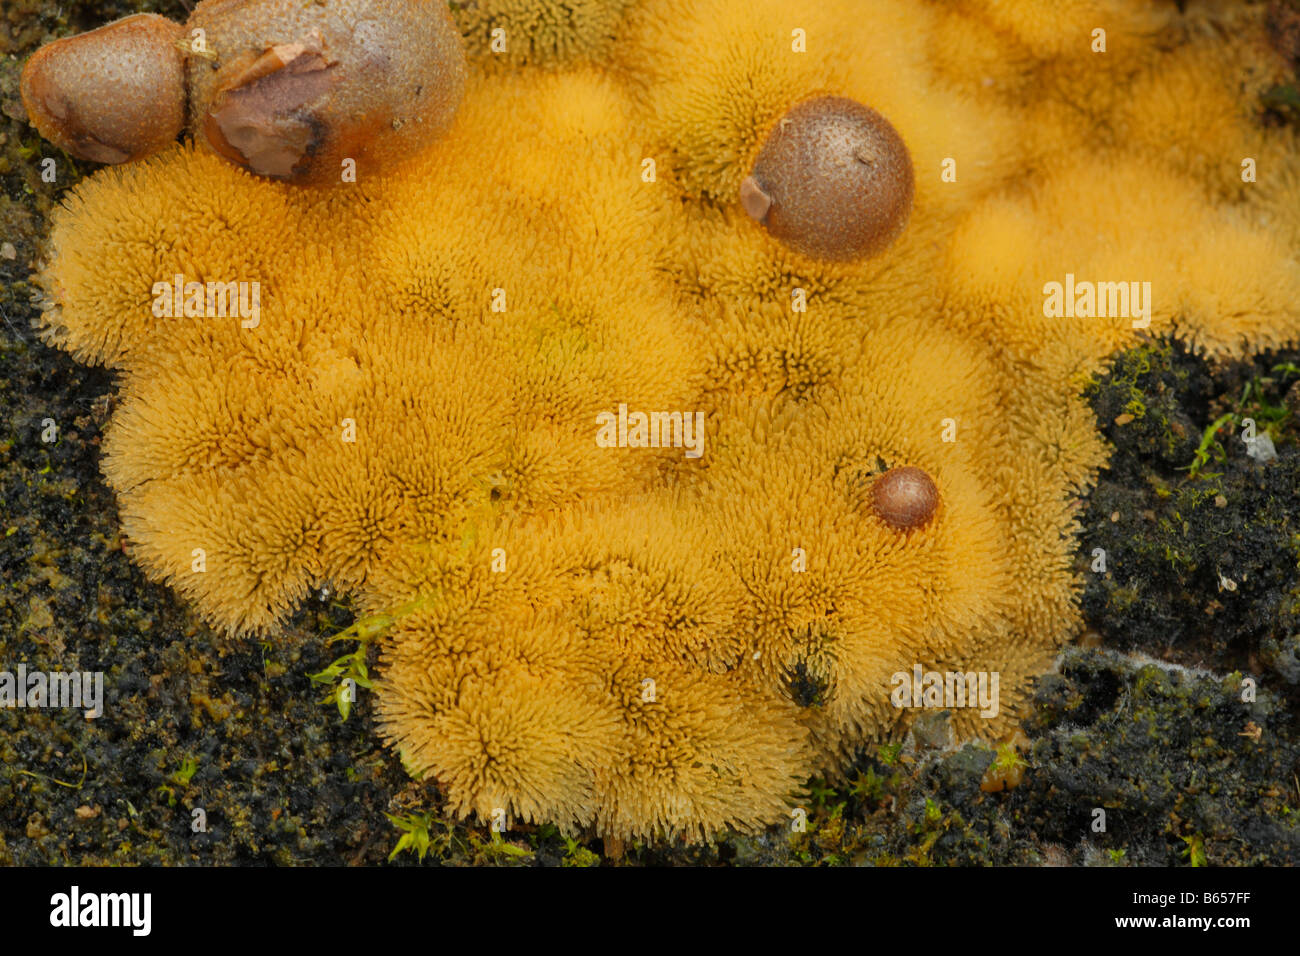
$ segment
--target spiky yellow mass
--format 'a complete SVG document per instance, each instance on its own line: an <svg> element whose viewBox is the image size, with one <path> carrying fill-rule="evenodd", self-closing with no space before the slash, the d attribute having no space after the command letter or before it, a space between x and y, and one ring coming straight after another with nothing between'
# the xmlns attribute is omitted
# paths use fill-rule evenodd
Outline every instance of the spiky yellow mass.
<svg viewBox="0 0 1300 956"><path fill-rule="evenodd" d="M469 54L487 69L524 66L563 66L579 61L591 61L606 55L611 44L622 30L622 17L634 0L448 0L452 16L465 37Z"/></svg>
<svg viewBox="0 0 1300 956"><path fill-rule="evenodd" d="M863 743L902 737L920 709L894 696L900 672L997 673L996 707L949 706L957 735L995 739L1015 726L1030 684L1077 629L1074 501L1106 456L1078 387L1118 348L1170 330L1220 356L1300 339L1300 152L1292 132L1259 124L1252 104L1281 68L1263 46L1260 10L1238 6L989 0L937 5L894 0L652 0L610 5L531 2L454 5L475 62L464 104L445 138L393 175L311 192L257 179L189 146L84 180L57 215L45 274L47 335L81 360L119 369L123 398L106 434L104 465L137 560L231 632L269 632L313 586L351 591L362 614L408 608L385 636L379 706L384 731L414 771L435 776L454 812L556 823L621 838L708 837L723 827L752 828L785 818L811 772L836 772ZM880 112L905 141L916 176L908 227L878 256L844 263L793 252L745 214L738 191L779 117L815 96L845 96ZM174 278L259 284L258 316L170 316ZM880 520L872 492L882 474L920 468L938 490L933 515L912 528ZM1063 295L1072 284L1125 283L1128 311L1111 310ZM637 415L654 413L659 447L638 447ZM506 52L481 51L498 19L506 25Z"/></svg>

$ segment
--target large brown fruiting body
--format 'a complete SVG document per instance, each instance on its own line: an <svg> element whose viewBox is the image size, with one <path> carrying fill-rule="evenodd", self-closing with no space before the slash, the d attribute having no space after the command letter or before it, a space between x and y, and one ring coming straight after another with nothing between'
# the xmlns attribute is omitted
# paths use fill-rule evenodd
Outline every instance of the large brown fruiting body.
<svg viewBox="0 0 1300 956"><path fill-rule="evenodd" d="M740 192L743 209L780 241L799 252L820 259L847 261L874 255L889 245L905 227L912 204L914 181L909 150L893 126L877 112L849 98L825 96L797 104L778 121L761 148L750 177L743 181Z"/></svg>
<svg viewBox="0 0 1300 956"><path fill-rule="evenodd" d="M29 58L21 77L21 95L30 120L42 136L74 157L102 163L119 163L148 156L174 141L185 124L184 57L179 48L183 28L166 18L148 13L117 20L94 30L45 45Z"/></svg>
<svg viewBox="0 0 1300 956"><path fill-rule="evenodd" d="M939 501L938 489L931 477L922 469L914 466L892 468L876 479L872 487L872 502L875 513L887 524L897 530L908 530L921 527L928 523L937 509Z"/></svg>
<svg viewBox="0 0 1300 956"><path fill-rule="evenodd" d="M467 72L462 42L445 4L436 0L335 0L318 4L282 0L205 0L196 7L185 28L191 39L199 29L207 54L197 51L188 61L191 124L194 135L224 157L256 174L299 183L325 184L341 181L344 159L354 159L359 175L378 171L420 151L449 124L463 94Z"/></svg>

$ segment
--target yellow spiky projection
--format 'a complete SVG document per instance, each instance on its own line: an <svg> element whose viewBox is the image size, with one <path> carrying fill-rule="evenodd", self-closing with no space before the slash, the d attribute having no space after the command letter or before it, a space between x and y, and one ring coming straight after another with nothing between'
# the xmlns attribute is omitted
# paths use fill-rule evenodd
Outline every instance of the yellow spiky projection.
<svg viewBox="0 0 1300 956"><path fill-rule="evenodd" d="M449 5L453 17L465 38L469 56L486 69L529 65L551 67L596 61L603 57L623 28L623 16L635 0L558 0L542 3L532 0L450 0Z"/></svg>
<svg viewBox="0 0 1300 956"><path fill-rule="evenodd" d="M809 774L838 772L863 744L904 737L919 711L892 698L899 672L997 673L996 707L950 707L956 737L999 739L1022 717L1029 685L1077 630L1074 503L1106 456L1079 388L1119 348L1171 331L1220 356L1300 339L1300 154L1293 131L1261 125L1254 104L1284 66L1266 47L1260 11L1245 5L977 0L948 4L882 0L631 0L619 4L495 0L452 6L473 63L465 101L450 131L422 157L389 174L314 192L255 179L188 145L84 180L56 216L45 273L47 337L80 360L118 368L123 398L106 434L104 466L137 560L227 631L269 633L313 586L351 591L360 613L397 613L384 638L378 708L384 732L414 772L435 778L452 813L555 823L616 838L707 837L782 820ZM907 229L878 255L831 262L796 253L741 205L739 192L770 134L794 106L821 96L849 97L882 113L907 146L916 181ZM259 282L258 319L158 317L153 288L174 280ZM1147 315L1045 314L1045 288L1070 274L1081 280L1150 283ZM919 467L938 490L938 506L917 527L897 528L872 509L872 491L885 472ZM602 420L640 413L678 414L667 447L626 447L599 440Z"/></svg>

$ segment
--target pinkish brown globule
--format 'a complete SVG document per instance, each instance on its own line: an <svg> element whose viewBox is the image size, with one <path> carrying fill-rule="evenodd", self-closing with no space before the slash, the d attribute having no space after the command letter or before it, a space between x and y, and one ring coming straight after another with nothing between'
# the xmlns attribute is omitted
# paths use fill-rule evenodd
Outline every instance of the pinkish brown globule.
<svg viewBox="0 0 1300 956"><path fill-rule="evenodd" d="M76 158L111 164L140 159L162 149L175 140L185 124L184 56L180 48L182 27L161 16L138 13L86 33L48 43L30 57L21 76L21 95L31 122L43 137Z"/></svg>
<svg viewBox="0 0 1300 956"><path fill-rule="evenodd" d="M916 466L904 466L890 469L876 479L872 487L872 502L875 513L888 525L896 530L909 530L925 526L934 515L938 507L940 496L936 484L927 472Z"/></svg>
<svg viewBox="0 0 1300 956"><path fill-rule="evenodd" d="M914 182L910 152L893 126L878 112L845 97L823 96L797 104L778 121L761 148L750 175L741 183L739 199L745 212L785 245L810 257L835 261L855 260L878 254L897 238L906 225L912 205Z"/></svg>

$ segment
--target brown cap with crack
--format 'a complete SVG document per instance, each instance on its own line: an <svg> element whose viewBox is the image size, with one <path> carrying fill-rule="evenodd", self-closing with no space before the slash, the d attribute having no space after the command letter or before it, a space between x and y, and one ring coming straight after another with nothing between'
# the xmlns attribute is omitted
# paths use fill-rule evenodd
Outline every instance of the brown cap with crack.
<svg viewBox="0 0 1300 956"><path fill-rule="evenodd" d="M449 124L463 95L467 72L461 38L444 3L433 0L332 0L311 4L293 0L203 0L185 25L193 46L188 66L192 133L230 161L260 175L303 184L340 183L346 160L354 160L357 177L377 173L420 151Z"/></svg>
<svg viewBox="0 0 1300 956"><path fill-rule="evenodd" d="M904 229L911 209L914 187L911 157L900 135L881 114L849 98L824 96L797 104L778 121L761 148L750 176L741 183L740 198L744 211L784 244L810 257L846 261L874 255L889 245Z"/></svg>
<svg viewBox="0 0 1300 956"><path fill-rule="evenodd" d="M41 47L26 63L21 78L21 95L31 122L45 139L78 158L103 163L119 163L153 154L175 140L185 123L184 57L179 47L183 28L162 16L139 14L121 19L80 35L59 40Z"/></svg>

